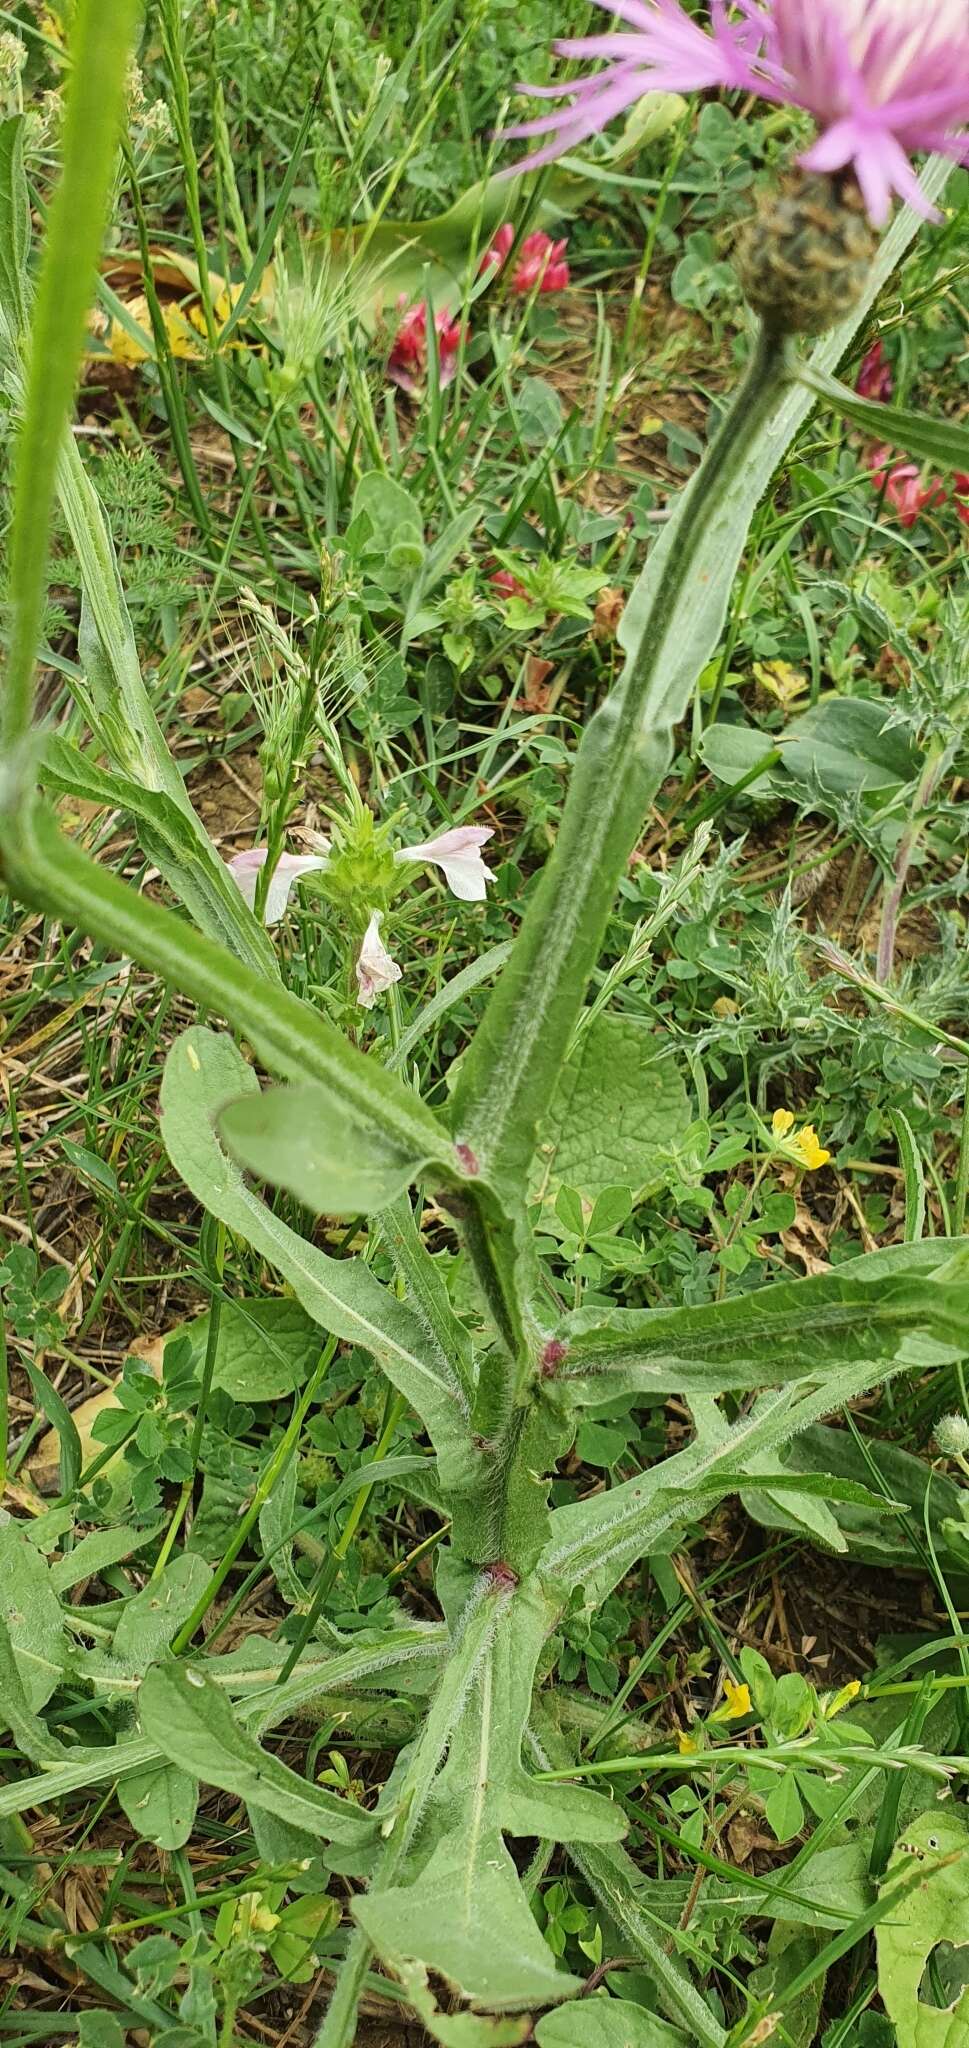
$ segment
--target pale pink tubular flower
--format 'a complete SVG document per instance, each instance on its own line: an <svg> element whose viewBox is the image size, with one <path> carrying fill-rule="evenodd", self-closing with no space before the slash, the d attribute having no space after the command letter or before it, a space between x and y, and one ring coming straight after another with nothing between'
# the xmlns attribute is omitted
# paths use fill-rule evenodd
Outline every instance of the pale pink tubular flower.
<svg viewBox="0 0 969 2048"><path fill-rule="evenodd" d="M368 1010L373 1008L376 998L401 979L402 971L380 940L381 913L374 911L371 915L355 966L359 1005Z"/></svg>
<svg viewBox="0 0 969 2048"><path fill-rule="evenodd" d="M459 826L445 832L426 842L398 850L396 857L400 861L430 862L440 866L452 893L461 901L485 901L487 886L494 878L483 860L480 849L493 835L493 827Z"/></svg>
<svg viewBox="0 0 969 2048"><path fill-rule="evenodd" d="M284 853L280 856L269 883L264 912L266 926L278 924L286 914L293 887L301 875L326 868L328 845L324 844L319 855L296 855ZM225 864L250 908L254 908L260 874L268 858L268 848L258 846L240 851Z"/></svg>
<svg viewBox="0 0 969 2048"><path fill-rule="evenodd" d="M677 0L599 0L599 4L630 26L610 35L561 40L554 46L562 56L606 59L606 69L558 88L524 88L547 98L569 97L572 106L507 131L513 135L552 135L553 140L525 162L538 165L575 147L651 90L690 92L712 88L741 88L773 101L807 109L821 133L803 160L808 168L827 174L853 168L873 222L880 227L888 217L894 193L909 201L927 218L934 215L918 184L911 157L936 150L965 162L969 151L969 0L735 0L710 0L710 32L691 19Z"/></svg>

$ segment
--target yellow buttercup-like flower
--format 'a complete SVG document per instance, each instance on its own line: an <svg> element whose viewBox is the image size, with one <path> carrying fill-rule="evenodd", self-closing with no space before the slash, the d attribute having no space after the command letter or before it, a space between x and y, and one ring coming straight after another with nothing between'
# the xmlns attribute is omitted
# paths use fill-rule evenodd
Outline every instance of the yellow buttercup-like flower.
<svg viewBox="0 0 969 2048"><path fill-rule="evenodd" d="M746 1683L737 1684L726 1677L724 1682L725 1704L721 1711L725 1719L733 1720L742 1718L752 1713L752 1705L749 1687Z"/></svg>
<svg viewBox="0 0 969 2048"><path fill-rule="evenodd" d="M801 1167L810 1170L816 1170L825 1165L831 1158L831 1152L820 1145L814 1125L806 1124L798 1131L794 1131L795 1118L792 1112L784 1108L779 1108L773 1112L771 1124L772 1135L780 1148Z"/></svg>
<svg viewBox="0 0 969 2048"><path fill-rule="evenodd" d="M680 1731L677 1738L679 1754L684 1755L697 1754L702 1745L697 1735L691 1732Z"/></svg>
<svg viewBox="0 0 969 2048"><path fill-rule="evenodd" d="M816 1170L825 1165L831 1158L831 1152L820 1145L815 1128L811 1125L805 1125L790 1141L803 1160L805 1166L810 1170Z"/></svg>

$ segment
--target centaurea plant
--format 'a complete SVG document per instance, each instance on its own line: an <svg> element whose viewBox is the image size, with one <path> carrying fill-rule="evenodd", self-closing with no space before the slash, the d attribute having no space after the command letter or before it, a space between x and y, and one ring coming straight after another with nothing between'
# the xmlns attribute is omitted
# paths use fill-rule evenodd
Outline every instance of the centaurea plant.
<svg viewBox="0 0 969 2048"><path fill-rule="evenodd" d="M674 733L719 642L750 521L775 469L854 336L849 315L801 367L776 317L752 334L748 372L632 590L619 633L625 666L582 734L555 847L531 894L514 947L460 1063L451 1099L423 1100L415 1086L284 985L272 940L250 907L259 897L215 857L167 757L140 674L111 544L94 495L77 487L71 502L85 587L84 659L90 680L120 675L98 743L126 763L120 774L28 727L48 505L18 532L13 643L0 775L0 872L14 896L147 969L206 1013L170 1046L162 1089L162 1137L175 1170L223 1232L242 1238L283 1279L321 1331L320 1359L256 1493L262 1503L281 1474L338 1344L366 1352L390 1383L389 1421L409 1407L417 1423L408 1458L390 1462L437 1532L438 1622L412 1616L402 1598L391 1623L345 1640L322 1621L312 1642L266 1644L267 1675L222 1668L197 1633L218 1586L202 1593L169 1647L162 1636L139 1679L102 1651L77 1650L73 1675L97 1685L102 1728L113 1683L120 1689L117 1737L85 1750L78 1785L165 1768L220 1786L248 1804L255 1832L272 1827L271 1860L300 1869L317 1856L351 1887L340 1968L317 2048L350 2048L369 1971L389 1970L430 2034L446 2045L483 2039L484 2019L440 2009L432 1977L478 2012L501 2016L491 2042L542 2041L543 2009L571 2000L568 2040L592 2043L603 2008L542 1940L528 1895L554 1844L574 1861L652 1983L657 2004L700 2048L723 2048L725 2028L666 1934L637 1908L623 1803L575 1782L568 1693L544 1682L549 1640L565 1613L592 1615L629 1572L754 1473L767 1493L811 1489L783 1460L793 1436L894 1373L960 1357L969 1300L968 1248L932 1238L706 1306L572 1308L541 1282L527 1199L539 1130L578 1032L618 886L673 755ZM617 53L611 112L649 82L760 85L791 98L796 81L785 7L718 8L709 36L669 0L622 0L620 11L651 48ZM416 1730L371 1811L294 1770L258 1738L309 1698L380 1691L418 1703ZM550 1483L586 1409L611 1400L673 1396L693 1409L694 1434L672 1457L562 1506L550 1506ZM124 807L161 850L177 908L141 896L62 830L37 781ZM27 196L16 148L0 158L0 304L7 389L20 390L31 294L26 267ZM336 1255L284 1221L258 1184L287 1188L316 1216L362 1218L395 1269L390 1285L361 1253ZM459 827L399 850L399 863L436 862L472 917L484 891L483 827ZM459 1313L422 1236L423 1190L459 1236L478 1286L479 1312ZM949 137L960 108L936 86L902 115L892 77L893 135ZM375 904L364 929L356 973L365 1006L395 979ZM88 211L107 192L109 161L84 155L89 128L74 124L71 164ZM861 298L869 305L909 243L917 218L906 213L876 256ZM793 1141L784 1115L765 1141L808 1169L825 1151L810 1126ZM76 1763L41 1749L42 1776L25 1782L24 1804L49 1799ZM79 0L91 36L121 17L114 0ZM64 247L54 238L37 291L49 310ZM23 435L32 450L45 383L33 378ZM904 11L841 0L842 24ZM865 170L876 205L902 172L887 151L883 180ZM825 1502L859 1498L858 1486L824 1475ZM69 91L91 92L82 43ZM41 424L61 442L67 394ZM531 1866L508 1845L527 1840L545 1845ZM367 877L345 871L365 913ZM585 133L606 113L586 94ZM933 166L920 213L945 180ZM851 59L873 79L868 43Z"/></svg>

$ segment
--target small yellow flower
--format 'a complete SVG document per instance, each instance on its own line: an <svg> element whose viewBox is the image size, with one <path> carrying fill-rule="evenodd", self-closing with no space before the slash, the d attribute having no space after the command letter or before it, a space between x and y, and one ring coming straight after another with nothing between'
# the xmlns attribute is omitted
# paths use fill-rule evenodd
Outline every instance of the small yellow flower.
<svg viewBox="0 0 969 2048"><path fill-rule="evenodd" d="M745 1683L737 1684L726 1677L724 1683L725 1705L720 1711L724 1719L733 1720L742 1718L752 1713L752 1704L749 1686Z"/></svg>
<svg viewBox="0 0 969 2048"><path fill-rule="evenodd" d="M857 1680L852 1680L843 1685L825 1704L825 1718L830 1719L843 1710L859 1693L861 1689L861 1683Z"/></svg>
<svg viewBox="0 0 969 2048"><path fill-rule="evenodd" d="M782 1107L773 1112L771 1125L772 1135L779 1146L804 1169L815 1170L827 1164L832 1154L820 1145L814 1125L806 1124L797 1132L792 1131L795 1121L793 1113Z"/></svg>
<svg viewBox="0 0 969 2048"><path fill-rule="evenodd" d="M701 1747L699 1738L696 1733L681 1730L678 1734L678 1750L681 1755L690 1755L698 1753Z"/></svg>
<svg viewBox="0 0 969 2048"><path fill-rule="evenodd" d="M790 1141L808 1170L816 1170L824 1166L832 1156L830 1151L820 1145L816 1131L812 1125L808 1124L803 1127Z"/></svg>

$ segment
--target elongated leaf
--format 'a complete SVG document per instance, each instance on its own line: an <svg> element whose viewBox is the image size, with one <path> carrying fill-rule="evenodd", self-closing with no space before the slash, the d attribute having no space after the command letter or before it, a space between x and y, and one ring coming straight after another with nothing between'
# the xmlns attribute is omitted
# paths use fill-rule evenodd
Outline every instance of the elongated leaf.
<svg viewBox="0 0 969 2048"><path fill-rule="evenodd" d="M47 547L56 471L80 361L123 105L125 75L139 11L138 0L78 0L74 21L64 127L62 173L48 215L47 235L33 317L23 423L17 442L10 552L11 639L4 697L4 736L11 750L23 737L30 721L33 673L46 593ZM12 147L6 160L12 196L8 218L13 239L12 255L0 270L0 287L9 283L14 293L13 321L20 324L15 275L23 226L19 157Z"/></svg>
<svg viewBox="0 0 969 2048"><path fill-rule="evenodd" d="M352 1804L299 1776L258 1744L236 1717L223 1691L200 1673L173 1663L152 1666L139 1691L139 1718L145 1734L177 1767L272 1813L319 1838L361 1847L374 1838L374 1823Z"/></svg>
<svg viewBox="0 0 969 2048"><path fill-rule="evenodd" d="M504 1834L572 1841L615 1842L625 1830L624 1816L601 1796L578 1787L545 1784L529 1776L521 1755L537 1661L555 1612L534 1581L512 1590L486 1575L472 1594L454 1673L447 1672L419 1748L415 1768L425 1772L409 1820L413 1848L397 1884L372 1890L355 1902L355 1914L368 1937L389 1961L417 1962L441 1974L468 1997L501 2011L554 2001L579 1988L580 1980L558 1971L529 1909ZM446 1761L436 1774L433 1765L446 1745Z"/></svg>
<svg viewBox="0 0 969 2048"><path fill-rule="evenodd" d="M889 1369L882 1362L830 1370L820 1387L805 1382L762 1397L741 1420L715 1438L707 1434L673 1457L608 1492L578 1504L557 1509L552 1515L552 1534L537 1568L543 1579L567 1593L582 1584L589 1608L597 1606L635 1561L653 1549L667 1532L696 1516L702 1503L707 1509L720 1494L736 1490L750 1456L774 1454L795 1435L881 1379Z"/></svg>
<svg viewBox="0 0 969 2048"><path fill-rule="evenodd" d="M61 1607L50 1581L48 1565L20 1525L10 1519L0 1525L0 1618L5 1624L14 1653L26 1701L34 1714L46 1704L64 1674L66 1658Z"/></svg>
<svg viewBox="0 0 969 2048"><path fill-rule="evenodd" d="M344 1216L368 1214L393 1202L432 1162L451 1177L455 1150L444 1134L429 1133L428 1145L436 1140L436 1154L424 1148L417 1155L371 1125L360 1126L331 1092L317 1084L307 1084L253 1091L225 1104L218 1117L218 1131L231 1157L251 1173L296 1195L313 1213Z"/></svg>
<svg viewBox="0 0 969 2048"><path fill-rule="evenodd" d="M71 1550L54 1560L50 1568L50 1585L61 1596L87 1578L95 1575L138 1551L156 1538L159 1532L158 1527L138 1530L123 1526L108 1527L83 1534Z"/></svg>
<svg viewBox="0 0 969 2048"><path fill-rule="evenodd" d="M862 1503L832 1499L831 1519L839 1537L837 1547L845 1549L857 1561L890 1569L919 1569L927 1525L939 1564L950 1583L969 1577L969 1547L952 1534L960 1525L960 1489L944 1474L897 1445L877 1440L866 1444L867 1457L848 1430L817 1425L794 1438L783 1454L783 1465L793 1480L799 1475L825 1480L852 1479L874 1492L880 1476L887 1496L907 1509L907 1517L872 1512ZM760 1491L742 1494L745 1510L763 1527L787 1529L796 1527L796 1507L787 1493L766 1500Z"/></svg>
<svg viewBox="0 0 969 2048"><path fill-rule="evenodd" d="M831 375L811 363L799 369L800 381L813 393L825 400L840 415L871 434L876 441L947 470L969 470L969 428L958 420L937 419L906 409L865 399Z"/></svg>
<svg viewBox="0 0 969 2048"><path fill-rule="evenodd" d="M434 1261L426 1252L408 1198L403 1197L381 1212L378 1220L380 1235L390 1252L411 1306L421 1322L427 1345L436 1353L441 1370L446 1374L453 1370L470 1399L473 1388L473 1365L469 1333L455 1314L445 1280Z"/></svg>
<svg viewBox="0 0 969 2048"><path fill-rule="evenodd" d="M673 726L684 716L696 679L717 647L750 521L778 463L811 409L815 398L803 384L787 383L783 359L763 343L730 416L655 544L627 606L619 636L628 660L616 689L585 729L552 856L532 894L521 931L461 1069L453 1104L453 1128L479 1156L484 1173L501 1187L520 1185L525 1176L539 1118L551 1098L606 926L616 888L648 806L670 762ZM811 364L823 372L837 364L872 301L916 232L919 218L908 208L897 217L881 246L862 305L815 349ZM938 193L949 172L938 160L926 172L926 189Z"/></svg>
<svg viewBox="0 0 969 2048"><path fill-rule="evenodd" d="M23 162L24 115L17 114L0 122L0 330L5 332L8 347L13 354L18 353L26 333L29 315L28 263L30 242L30 222L29 201Z"/></svg>
<svg viewBox="0 0 969 2048"><path fill-rule="evenodd" d="M70 917L117 949L127 953L240 1030L269 1069L290 1080L322 1080L344 1098L348 1111L416 1150L439 1141L440 1131L435 1119L408 1087L351 1045L331 1023L298 998L269 981L159 904L134 897L127 886L60 833L48 809L40 802L23 807L0 778L0 837L6 879L17 897L60 918Z"/></svg>
<svg viewBox="0 0 969 2048"><path fill-rule="evenodd" d="M811 1368L878 1360L930 1367L963 1355L963 1320L969 1313L969 1281L936 1285L932 1278L953 1255L952 1241L929 1240L860 1257L823 1275L778 1283L720 1303L666 1310L581 1310L564 1321L556 1335L568 1348L557 1378L580 1403L596 1403L620 1392L717 1394L804 1379L807 1340Z"/></svg>
<svg viewBox="0 0 969 2048"><path fill-rule="evenodd" d="M443 1484L460 1489L470 1483L478 1465L471 1445L468 1401L459 1380L436 1348L428 1348L420 1320L377 1280L362 1260L334 1260L287 1228L247 1186L240 1171L224 1151L214 1127L214 1118L227 1099L258 1091L258 1080L230 1039L198 1028L185 1032L169 1051L162 1088L162 1136L173 1165L206 1208L260 1251L288 1280L306 1312L324 1329L369 1351L423 1419L439 1457Z"/></svg>
<svg viewBox="0 0 969 2048"><path fill-rule="evenodd" d="M206 1660L206 1678L238 1698L237 1717L255 1734L273 1727L317 1698L353 1685L416 1692L425 1691L438 1670L445 1647L445 1630L427 1624L390 1630L377 1644L358 1645L333 1657L308 1656L288 1681L278 1684L280 1665L287 1646L259 1645L267 1653L276 1647L275 1661L268 1653L264 1663L242 1664L237 1654ZM126 1736L99 1749L85 1747L34 1776L0 1786L0 1819L49 1804L75 1791L119 1780L163 1761L164 1752L156 1742L144 1736ZM102 1695L125 1697L136 1692L136 1680L118 1677L119 1668L92 1654L83 1666L85 1675Z"/></svg>
<svg viewBox="0 0 969 2048"><path fill-rule="evenodd" d="M0 1727L8 1729L23 1756L42 1766L54 1763L64 1755L62 1745L53 1738L32 1707L25 1688L11 1634L4 1620L0 1617Z"/></svg>

